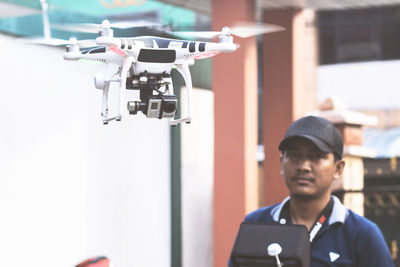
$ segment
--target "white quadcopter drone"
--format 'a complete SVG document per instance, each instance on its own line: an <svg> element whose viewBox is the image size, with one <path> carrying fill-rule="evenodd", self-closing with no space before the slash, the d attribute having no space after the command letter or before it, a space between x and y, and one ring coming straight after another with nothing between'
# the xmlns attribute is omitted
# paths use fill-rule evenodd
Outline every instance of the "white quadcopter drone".
<svg viewBox="0 0 400 267"><path fill-rule="evenodd" d="M234 52L239 46L233 42L232 33L244 38L250 36L283 30L281 26L266 24L256 27L242 26L234 28L223 27L221 32L180 32L181 35L213 38L211 37L219 35L218 42L211 42L195 41L147 36L124 38L114 37L112 28L117 26L111 24L108 20L104 20L101 24L98 37L94 40L85 40L79 41L75 38L71 37L64 53L64 60L87 60L98 61L108 64L109 72L95 75L94 79L95 87L103 91L103 96L101 117L104 124L112 120L120 121L122 117L122 110L126 104L129 114L136 114L140 111L149 118L169 118L171 125L175 126L181 122L191 123L192 82L189 67L195 60L211 57L221 52ZM175 119L178 101L174 94L170 72L174 66L184 78L187 92L187 101L186 114L183 118ZM117 101L118 109L116 113L110 114L108 108L108 99L109 89L112 82L119 83L119 89ZM124 103L126 89L131 90L139 90L141 97ZM93 47L85 50L80 50L80 46Z"/></svg>

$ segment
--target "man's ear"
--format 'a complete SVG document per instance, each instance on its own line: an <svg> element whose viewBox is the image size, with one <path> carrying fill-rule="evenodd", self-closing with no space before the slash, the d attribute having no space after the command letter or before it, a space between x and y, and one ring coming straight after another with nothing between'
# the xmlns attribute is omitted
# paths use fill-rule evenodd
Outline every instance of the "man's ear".
<svg viewBox="0 0 400 267"><path fill-rule="evenodd" d="M345 161L343 160L339 160L335 162L335 172L333 178L336 180L340 178L343 172L343 170L345 166Z"/></svg>
<svg viewBox="0 0 400 267"><path fill-rule="evenodd" d="M282 165L283 158L284 156L284 152L281 152L280 155L280 164Z"/></svg>

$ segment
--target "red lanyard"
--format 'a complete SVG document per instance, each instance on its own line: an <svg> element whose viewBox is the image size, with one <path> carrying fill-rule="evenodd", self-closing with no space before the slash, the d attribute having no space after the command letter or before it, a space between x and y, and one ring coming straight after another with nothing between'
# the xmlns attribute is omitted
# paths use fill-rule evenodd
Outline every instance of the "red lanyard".
<svg viewBox="0 0 400 267"><path fill-rule="evenodd" d="M314 239L315 237L331 214L333 207L333 199L331 198L327 205L325 207L319 215L316 220L313 226L309 232L309 233L310 239L309 237L310 244ZM292 223L289 210L290 210L290 201L288 201L282 209L280 216L280 222L284 219L286 224L287 223Z"/></svg>

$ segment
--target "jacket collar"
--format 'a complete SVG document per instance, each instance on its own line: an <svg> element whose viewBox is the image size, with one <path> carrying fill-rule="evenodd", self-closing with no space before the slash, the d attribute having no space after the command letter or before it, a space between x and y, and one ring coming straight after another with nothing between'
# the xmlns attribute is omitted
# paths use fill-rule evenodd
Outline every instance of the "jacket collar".
<svg viewBox="0 0 400 267"><path fill-rule="evenodd" d="M344 206L336 196L331 196L334 202L332 212L329 218L328 224L331 225L338 222L340 223L344 223L348 213L348 209ZM272 209L271 214L274 221L277 222L279 221L280 215L284 206L290 199L290 197L286 197L282 202L278 204Z"/></svg>

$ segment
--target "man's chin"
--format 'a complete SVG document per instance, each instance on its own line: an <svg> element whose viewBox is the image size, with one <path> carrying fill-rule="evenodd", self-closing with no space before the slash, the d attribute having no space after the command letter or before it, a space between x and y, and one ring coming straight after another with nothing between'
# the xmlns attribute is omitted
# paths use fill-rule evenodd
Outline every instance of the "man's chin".
<svg viewBox="0 0 400 267"><path fill-rule="evenodd" d="M293 192L290 194L292 199L300 200L305 201L309 201L314 200L318 198L318 196L314 194L302 192Z"/></svg>

